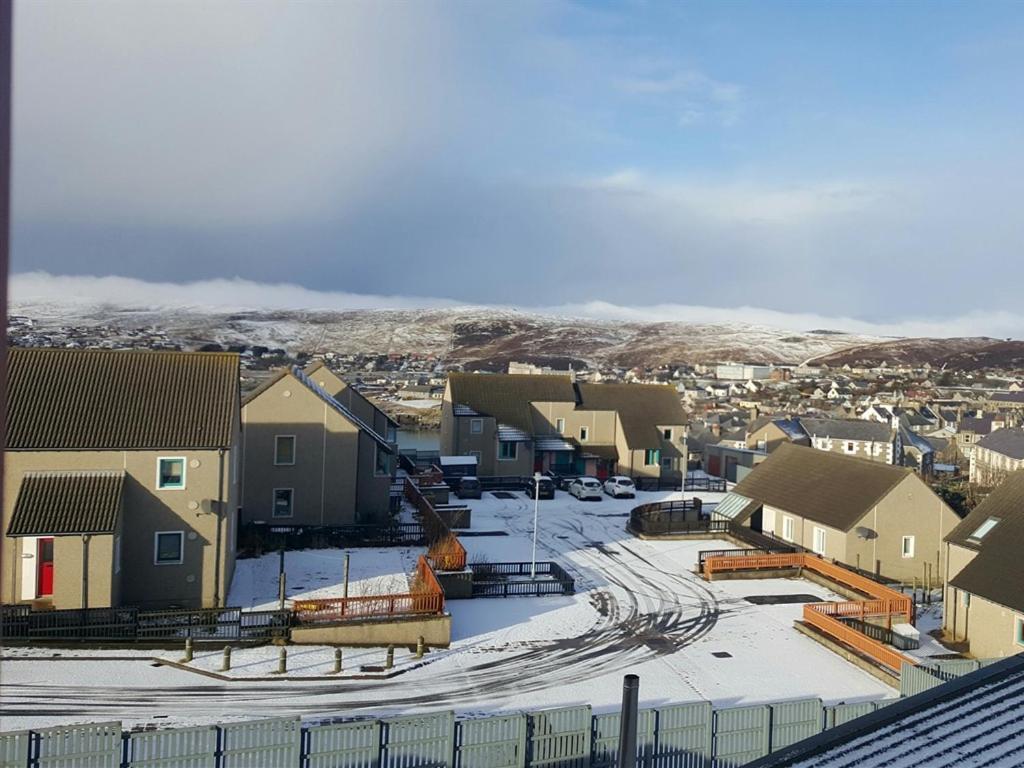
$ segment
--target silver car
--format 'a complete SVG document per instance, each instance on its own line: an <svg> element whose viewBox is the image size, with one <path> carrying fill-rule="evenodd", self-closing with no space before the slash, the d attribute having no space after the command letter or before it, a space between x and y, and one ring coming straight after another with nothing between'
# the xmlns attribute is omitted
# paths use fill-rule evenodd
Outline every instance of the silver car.
<svg viewBox="0 0 1024 768"><path fill-rule="evenodd" d="M623 476L612 476L607 479L604 484L604 492L613 497L618 498L622 497L629 498L635 498L636 488L633 482L630 478Z"/></svg>
<svg viewBox="0 0 1024 768"><path fill-rule="evenodd" d="M594 500L600 500L602 497L602 487L600 482L596 478L586 476L577 478L571 482L568 490L570 494L581 500L589 499Z"/></svg>

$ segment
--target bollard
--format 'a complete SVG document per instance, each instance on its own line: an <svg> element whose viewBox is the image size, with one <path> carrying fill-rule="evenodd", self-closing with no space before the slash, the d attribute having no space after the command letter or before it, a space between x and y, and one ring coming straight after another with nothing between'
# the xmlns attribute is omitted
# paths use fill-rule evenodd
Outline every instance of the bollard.
<svg viewBox="0 0 1024 768"><path fill-rule="evenodd" d="M333 673L336 674L341 673L343 668L343 663L342 648L336 648L334 654L334 664Z"/></svg>
<svg viewBox="0 0 1024 768"><path fill-rule="evenodd" d="M416 658L420 659L423 658L425 650L425 642L423 636L419 636L417 641L416 654Z"/></svg>
<svg viewBox="0 0 1024 768"><path fill-rule="evenodd" d="M225 646L223 650L223 655L221 667L220 671L225 672L231 669L231 646Z"/></svg>
<svg viewBox="0 0 1024 768"><path fill-rule="evenodd" d="M387 669L392 669L394 665L394 645L389 645L387 649L387 653L385 667Z"/></svg>
<svg viewBox="0 0 1024 768"><path fill-rule="evenodd" d="M287 671L287 648L284 646L280 646L279 653L278 668L276 674L285 674Z"/></svg>
<svg viewBox="0 0 1024 768"><path fill-rule="evenodd" d="M637 763L637 740L639 677L633 674L624 676L623 684L622 705L620 724L619 753L617 764L617 768L635 768Z"/></svg>
<svg viewBox="0 0 1024 768"><path fill-rule="evenodd" d="M193 640L190 636L185 639L185 648L183 662L187 663L193 661L193 656L194 652L193 647Z"/></svg>

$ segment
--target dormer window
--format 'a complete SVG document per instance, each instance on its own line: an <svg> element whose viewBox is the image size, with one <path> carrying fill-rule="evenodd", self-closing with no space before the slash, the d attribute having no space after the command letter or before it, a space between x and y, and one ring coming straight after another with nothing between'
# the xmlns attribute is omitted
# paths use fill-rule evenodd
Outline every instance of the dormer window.
<svg viewBox="0 0 1024 768"><path fill-rule="evenodd" d="M1000 518L993 517L989 517L986 521L979 526L969 537L969 541L979 542L1000 522Z"/></svg>

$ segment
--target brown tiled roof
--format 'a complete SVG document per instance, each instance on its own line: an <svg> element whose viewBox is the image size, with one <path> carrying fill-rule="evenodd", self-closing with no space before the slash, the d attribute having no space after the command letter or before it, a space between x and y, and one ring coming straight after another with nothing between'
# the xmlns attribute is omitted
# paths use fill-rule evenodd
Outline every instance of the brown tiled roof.
<svg viewBox="0 0 1024 768"><path fill-rule="evenodd" d="M979 552L950 582L953 586L1014 610L1024 611L1024 559L1020 556L1024 548L1024 470L1018 470L1010 475L980 504L945 538L949 542ZM990 518L996 518L1000 521L980 540L970 540L971 535Z"/></svg>
<svg viewBox="0 0 1024 768"><path fill-rule="evenodd" d="M113 533L121 510L125 471L95 471L69 472L28 472L22 479L7 535L14 536L95 534Z"/></svg>
<svg viewBox="0 0 1024 768"><path fill-rule="evenodd" d="M7 450L87 450L188 449L231 447L239 403L239 357L233 353L217 353L15 348L9 354L9 399L7 409Z"/></svg>
<svg viewBox="0 0 1024 768"><path fill-rule="evenodd" d="M677 391L670 385L610 384L579 384L581 404L580 408L584 410L614 411L618 413L627 445L631 450L648 449L658 449L662 447L662 437L657 427L663 425L670 426L687 424Z"/></svg>
<svg viewBox="0 0 1024 768"><path fill-rule="evenodd" d="M477 413L495 418L498 423L512 426L532 435L534 428L530 406L530 402L576 402L576 392L570 377L566 375L475 374L451 373L448 378L453 403L467 405Z"/></svg>
<svg viewBox="0 0 1024 768"><path fill-rule="evenodd" d="M740 495L846 532L900 482L914 472L911 468L898 467L788 443L783 443L740 482L733 490Z"/></svg>

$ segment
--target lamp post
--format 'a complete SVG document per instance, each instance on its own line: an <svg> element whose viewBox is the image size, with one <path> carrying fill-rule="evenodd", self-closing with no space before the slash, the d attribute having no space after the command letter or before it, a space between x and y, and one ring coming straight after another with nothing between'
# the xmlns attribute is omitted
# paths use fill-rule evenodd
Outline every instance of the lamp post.
<svg viewBox="0 0 1024 768"><path fill-rule="evenodd" d="M535 492L535 502L531 561L531 580L535 580L536 572L536 557L537 537L539 502L540 483L541 475L538 471L534 473Z"/></svg>

